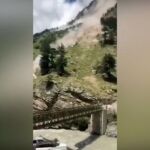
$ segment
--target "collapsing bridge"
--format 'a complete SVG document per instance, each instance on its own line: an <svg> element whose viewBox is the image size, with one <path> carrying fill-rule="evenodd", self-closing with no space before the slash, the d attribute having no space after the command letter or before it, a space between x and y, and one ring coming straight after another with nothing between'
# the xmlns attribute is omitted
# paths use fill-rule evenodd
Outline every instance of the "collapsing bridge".
<svg viewBox="0 0 150 150"><path fill-rule="evenodd" d="M36 113L34 113L33 117L34 125L33 123L33 128L42 128L48 125L49 126L55 125L55 124L63 122L84 116L91 115L91 128L92 126L91 132L92 134L96 134L101 135L105 134L107 123L107 114L106 110L102 109L102 105L98 104L94 104L94 105L81 106L72 108L67 108L62 110L56 111L43 111Z"/></svg>

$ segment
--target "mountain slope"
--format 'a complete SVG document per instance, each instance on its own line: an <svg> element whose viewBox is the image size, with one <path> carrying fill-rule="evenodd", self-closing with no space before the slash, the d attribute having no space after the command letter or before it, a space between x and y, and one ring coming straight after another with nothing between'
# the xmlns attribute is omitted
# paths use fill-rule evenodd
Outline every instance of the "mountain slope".
<svg viewBox="0 0 150 150"><path fill-rule="evenodd" d="M101 33L101 28L102 30L100 19L107 11L110 8L115 6L117 0L94 0L85 8L70 22L65 26L44 31L40 33L34 35L34 51L36 59L35 63L38 69L38 67L40 60L39 58L41 41L48 36L54 35L56 39L54 43L50 43L50 46L57 49L59 45L63 44L65 48L65 56L67 59L67 65L64 69L69 73L68 76L59 76L56 72L52 72L44 76L37 75L37 77L34 81L34 92L40 96L40 89L42 94L47 91L45 87L43 91L43 85L47 86L47 83L50 81L54 83L54 87L47 92L51 95L49 95L49 100L45 100L45 103L51 105L51 103L54 104L53 109L60 108L68 107L72 107L78 105L82 105L89 104L89 98L93 102L98 101L103 101L103 103L113 102L116 101L116 97L117 91L115 83L107 82L100 77L102 76L95 73L95 67L97 64L101 64L102 59L106 53L111 53L116 58L116 50L113 46L101 47L99 40ZM35 107L39 108L42 100L36 99L35 103ZM54 88L57 84L60 93L57 93L57 90ZM59 97L55 100L55 93ZM43 105L44 109L47 106ZM50 106L45 109L51 108ZM54 94L54 99L52 98Z"/></svg>
<svg viewBox="0 0 150 150"><path fill-rule="evenodd" d="M76 24L81 24L80 26L74 29L69 31L70 32L63 37L64 38L59 39L56 41L56 45L60 45L62 42L66 47L72 45L73 45L76 43L86 43L88 42L89 44L96 43L98 42L97 37L101 32L101 28L100 19L104 13L106 13L107 10L112 7L116 4L116 0L93 0L89 5L80 12L79 13L71 22L69 22L67 26L78 25Z"/></svg>

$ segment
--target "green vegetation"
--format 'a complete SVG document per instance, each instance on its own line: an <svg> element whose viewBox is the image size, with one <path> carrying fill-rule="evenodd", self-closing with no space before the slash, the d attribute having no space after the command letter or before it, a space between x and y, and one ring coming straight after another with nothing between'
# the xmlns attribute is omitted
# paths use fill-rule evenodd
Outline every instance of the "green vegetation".
<svg viewBox="0 0 150 150"><path fill-rule="evenodd" d="M84 131L88 128L89 120L90 117L88 116L84 116L86 117L82 117L69 121L65 122L67 123L62 124L62 127L66 129L72 129L70 128L74 127L79 130L82 131Z"/></svg>
<svg viewBox="0 0 150 150"><path fill-rule="evenodd" d="M89 118L87 117L84 117L77 119L76 125L77 123L78 130L83 131L85 131L88 127L89 122Z"/></svg>
<svg viewBox="0 0 150 150"><path fill-rule="evenodd" d="M52 38L48 37L44 39L41 44L40 51L40 52L42 56L40 64L41 70L41 75L44 75L49 73L49 70L53 68L54 67L55 49L52 49L49 44L52 39L53 41L53 36Z"/></svg>
<svg viewBox="0 0 150 150"><path fill-rule="evenodd" d="M66 74L65 68L67 65L67 59L65 57L65 49L63 45L63 43L58 49L59 56L56 61L56 70L58 74L58 75L62 76L62 75Z"/></svg>
<svg viewBox="0 0 150 150"><path fill-rule="evenodd" d="M114 7L108 10L106 14L105 13L101 19L101 23L103 26L102 30L103 32L102 36L100 40L100 42L102 46L109 45L115 45L116 47L117 41L117 5L114 6Z"/></svg>
<svg viewBox="0 0 150 150"><path fill-rule="evenodd" d="M62 37L67 33L68 33L70 29L75 28L75 26L62 30L54 29L46 30L41 33L34 35L34 58L40 54L42 55L41 65L42 71L43 76L39 76L34 82L34 87L43 81L49 81L54 80L60 87L71 86L76 87L80 87L99 97L104 97L109 95L113 95L113 92L116 91L116 60L115 62L116 54L116 34L117 36L116 30L117 26L116 25L116 6L110 9L102 18L101 21L103 26L103 30L104 34L102 36L101 40L101 44L97 43L98 44L85 44L79 42L72 46L66 48L63 44L59 47L52 48L52 44L57 40ZM106 37L112 37L107 39ZM114 42L110 42L111 39ZM106 33L108 35L105 37Z"/></svg>
<svg viewBox="0 0 150 150"><path fill-rule="evenodd" d="M67 71L70 75L66 77L67 76L60 76L57 72L57 71L50 72L49 74L43 76L39 76L34 82L35 87L39 85L44 81L52 80L57 83L60 87L67 87L71 86L75 87L79 87L85 90L98 97L106 97L110 94L113 95L113 90L111 89L116 89L116 85L112 82L106 82L101 75L97 74L96 73L96 68L100 65L105 54L109 53L113 55L115 58L116 53L116 49L114 47L110 46L102 47L97 43L96 45L85 45L79 44L75 45L72 47L68 47L63 54L67 60L67 65L64 66L65 70L66 73ZM59 64L59 61L56 62Z"/></svg>
<svg viewBox="0 0 150 150"><path fill-rule="evenodd" d="M40 62L41 71L41 75L45 75L49 73L54 72L54 71L58 73L58 75L64 75L66 73L65 68L67 64L67 59L65 57L65 49L63 45L62 45L56 49L51 47L50 44L54 42L55 42L56 39L55 34L49 34L48 36L43 39L40 43L41 43L39 47L40 47L40 52L39 50L41 57L42 55ZM37 47L37 43L36 42L35 47Z"/></svg>
<svg viewBox="0 0 150 150"><path fill-rule="evenodd" d="M71 75L76 77L77 79L81 79L87 76L93 76L95 71L94 68L97 64L98 61L102 59L106 52L107 54L108 52L113 54L115 53L115 49L111 47L107 47L103 48L98 44L89 46L83 45L79 45L79 44L67 49L66 58L67 56L68 61L68 65L67 69L70 74L71 72Z"/></svg>
<svg viewBox="0 0 150 150"><path fill-rule="evenodd" d="M63 37L68 31L68 29L61 30L60 29L59 32L57 28L53 28L55 29L46 30L40 33L35 34L33 38L33 49L34 47L33 52L33 58L36 58L40 53L41 46L43 42L43 41L45 42L46 40L49 45L50 45L50 44L55 42L56 40L57 39Z"/></svg>
<svg viewBox="0 0 150 150"><path fill-rule="evenodd" d="M106 54L105 55L102 60L101 64L96 68L96 73L100 73L104 79L109 81L112 82L116 82L116 77L113 75L116 74L116 61L112 54L108 54L110 53Z"/></svg>

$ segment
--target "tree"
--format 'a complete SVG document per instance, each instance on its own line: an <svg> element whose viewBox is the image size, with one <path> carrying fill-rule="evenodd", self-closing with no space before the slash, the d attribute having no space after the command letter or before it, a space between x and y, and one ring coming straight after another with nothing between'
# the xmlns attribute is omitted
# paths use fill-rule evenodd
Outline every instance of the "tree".
<svg viewBox="0 0 150 150"><path fill-rule="evenodd" d="M40 63L41 69L41 74L43 75L47 74L51 71L56 71L60 76L67 72L65 72L65 68L67 64L67 59L65 57L65 49L63 44L56 49L51 47L50 44L56 40L56 35L55 35L51 33L42 40L41 43L40 51L42 56L41 59Z"/></svg>
<svg viewBox="0 0 150 150"><path fill-rule="evenodd" d="M45 55L41 57L40 64L41 71L41 75L44 75L48 74L49 70L49 59L48 55Z"/></svg>
<svg viewBox="0 0 150 150"><path fill-rule="evenodd" d="M50 64L49 55L50 49L48 40L46 39L44 39L41 43L40 51L42 56L40 61L41 73L43 75L47 74L49 71L49 62Z"/></svg>
<svg viewBox="0 0 150 150"><path fill-rule="evenodd" d="M101 65L98 66L96 70L96 73L100 73L105 80L114 81L116 81L116 78L113 73L115 72L116 62L115 58L111 55L113 54L105 54L102 60Z"/></svg>
<svg viewBox="0 0 150 150"><path fill-rule="evenodd" d="M112 45L116 46L117 42L117 5L115 5L115 6L111 8L104 14L100 20L100 21L102 25L102 32L103 30L100 41L101 45L101 46Z"/></svg>
<svg viewBox="0 0 150 150"><path fill-rule="evenodd" d="M44 75L48 73L50 69L54 68L55 64L54 61L55 55L54 57L55 53L56 50L50 47L50 40L52 40L48 37L46 37L41 43L40 51L42 56L41 59L40 63L41 69L41 74Z"/></svg>
<svg viewBox="0 0 150 150"><path fill-rule="evenodd" d="M63 75L65 72L65 68L67 64L67 59L65 57L65 49L63 44L61 44L61 45L58 49L59 56L58 57L56 63L56 70L59 75Z"/></svg>

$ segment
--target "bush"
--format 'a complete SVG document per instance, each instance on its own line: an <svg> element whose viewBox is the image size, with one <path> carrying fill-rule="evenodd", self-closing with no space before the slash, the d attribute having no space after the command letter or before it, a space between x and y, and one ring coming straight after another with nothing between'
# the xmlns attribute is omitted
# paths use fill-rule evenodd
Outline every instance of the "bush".
<svg viewBox="0 0 150 150"><path fill-rule="evenodd" d="M100 73L105 80L113 81L117 80L115 79L116 77L114 75L116 70L115 69L116 65L116 61L112 54L105 54L102 60L101 65L100 65L96 68L96 72L97 74Z"/></svg>
<svg viewBox="0 0 150 150"><path fill-rule="evenodd" d="M49 62L50 64L49 56L47 55L43 55L41 58L40 63L41 71L41 75L45 75L49 73Z"/></svg>
<svg viewBox="0 0 150 150"><path fill-rule="evenodd" d="M36 43L35 42L34 47L35 49L39 49L40 47L40 45Z"/></svg>
<svg viewBox="0 0 150 150"><path fill-rule="evenodd" d="M84 117L77 119L73 121L73 124L79 129L77 130L84 131L88 128L89 121L89 118L87 117Z"/></svg>

